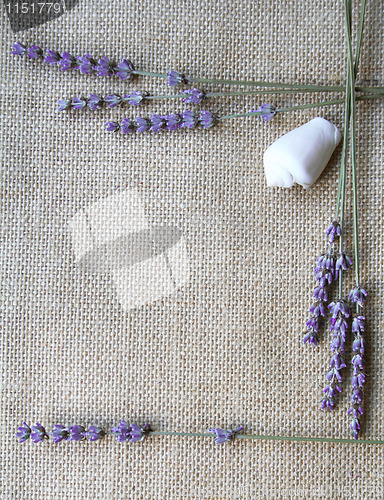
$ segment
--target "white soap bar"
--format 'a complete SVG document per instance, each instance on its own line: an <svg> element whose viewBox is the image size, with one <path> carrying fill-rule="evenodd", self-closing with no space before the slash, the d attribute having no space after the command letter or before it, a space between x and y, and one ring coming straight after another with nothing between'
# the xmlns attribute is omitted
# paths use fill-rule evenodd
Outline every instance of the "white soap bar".
<svg viewBox="0 0 384 500"><path fill-rule="evenodd" d="M289 132L278 139L265 151L263 160L266 179L268 186L284 187L292 187L295 182L306 188L310 187L318 178L326 166L334 150L341 139L341 134L337 127L328 121L318 116L305 124Z"/></svg>

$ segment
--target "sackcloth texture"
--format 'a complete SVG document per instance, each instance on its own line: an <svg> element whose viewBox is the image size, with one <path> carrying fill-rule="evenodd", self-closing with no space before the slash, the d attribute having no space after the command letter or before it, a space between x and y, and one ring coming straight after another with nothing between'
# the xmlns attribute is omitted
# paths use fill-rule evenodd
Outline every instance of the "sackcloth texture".
<svg viewBox="0 0 384 500"><path fill-rule="evenodd" d="M139 77L129 84L116 78L89 77L9 54L15 41L72 53L131 60L137 69L166 73L170 68L192 76L322 84L345 84L346 48L342 2L319 0L284 2L278 0L238 1L189 0L129 1L82 2L67 14L47 24L13 35L3 8L1 19L1 155L2 250L1 421L1 499L216 499L382 499L384 458L382 446L236 440L220 447L211 438L150 437L140 444L118 443L111 435L98 442L18 444L14 434L18 424L40 422L50 431L54 424L112 427L122 418L135 423L149 422L155 430L204 432L210 427L244 426L247 434L349 438L350 368L345 369L344 391L332 415L318 410L329 360L329 330L316 350L301 343L315 281L312 273L316 257L326 249L325 228L334 218L341 144L317 183L308 191L297 185L289 190L266 188L261 154L279 136L319 115L343 129L343 105L280 115L267 124L256 118L229 120L212 129L126 135L106 133L104 122L140 115L163 114L192 108L176 100L148 102L141 107L57 113L57 99L144 90L153 94L175 92L161 79ZM190 261L190 279L183 287L157 301L127 311L121 308L109 273L88 272L76 265L69 228L70 218L93 203L128 188L140 192L149 223L179 228L187 243ZM362 439L384 438L383 250L384 238L382 174L383 104L377 100L357 103L358 176L361 235L361 281L370 292L366 307L368 351L366 401ZM380 1L368 1L359 79L383 85L384 19ZM253 110L265 101L284 106L330 98L329 93L211 99L198 107L222 114ZM347 194L346 250L352 254L351 194ZM356 34L360 3L354 3L354 33ZM352 272L346 278L346 292L352 283ZM200 85L204 90L224 88Z"/></svg>

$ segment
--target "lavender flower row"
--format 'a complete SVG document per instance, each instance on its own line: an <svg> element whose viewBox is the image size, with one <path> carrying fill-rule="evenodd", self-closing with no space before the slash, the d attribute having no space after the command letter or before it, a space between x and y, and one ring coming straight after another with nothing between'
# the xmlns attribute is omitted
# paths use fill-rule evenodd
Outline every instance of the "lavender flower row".
<svg viewBox="0 0 384 500"><path fill-rule="evenodd" d="M88 75L95 72L99 77L112 76L116 76L123 80L130 80L134 74L145 74L146 72L136 72L133 65L128 59L124 59L118 63L111 61L108 57L103 57L97 60L89 54L81 56L75 56L65 51L61 53L48 49L44 50L40 47L36 45L27 46L19 42L12 45L13 50L11 54L21 56L26 56L32 59L39 59L50 65L58 65L62 71L74 69L78 70L82 73ZM184 75L172 70L167 73L168 86L175 86L181 84L187 84L188 80Z"/></svg>
<svg viewBox="0 0 384 500"><path fill-rule="evenodd" d="M188 128L190 129L200 125L205 129L210 128L218 122L218 118L215 114L205 110L201 110L200 116L189 110L187 110L180 114L161 115L155 114L148 118L137 117L133 120L125 118L120 123L114 122L109 122L105 125L107 131L114 132L120 131L125 134L136 131L140 133L145 131L158 132L161 130L175 131L181 128Z"/></svg>
<svg viewBox="0 0 384 500"><path fill-rule="evenodd" d="M144 440L146 436L152 432L148 423L142 426L135 424L128 424L125 420L121 420L117 426L112 428L110 432L106 432L97 426L89 426L87 430L82 425L75 425L67 427L60 425L55 425L52 431L51 436L54 442L58 443L62 441L78 441L87 440L93 442L103 438L106 434L113 434L119 442L123 442L127 441L132 443ZM17 429L16 436L21 444L31 438L34 444L49 438L49 435L41 424L37 423L30 427L25 422ZM215 434L215 443L219 444L227 442L234 438L236 434L242 431L245 427L239 427L233 430L217 428L210 429L206 432Z"/></svg>
<svg viewBox="0 0 384 500"><path fill-rule="evenodd" d="M104 98L94 94L91 94L88 98L84 97L68 99L60 99L58 102L58 111L63 111L70 108L77 110L83 109L87 107L92 110L100 109L105 105L112 108L126 103L135 106L139 105L144 100L150 98L150 93L134 91L130 94L126 94L122 96L115 94L109 95ZM189 89L182 92L186 97L182 99L185 104L198 104L206 97L205 93L196 88L194 89Z"/></svg>

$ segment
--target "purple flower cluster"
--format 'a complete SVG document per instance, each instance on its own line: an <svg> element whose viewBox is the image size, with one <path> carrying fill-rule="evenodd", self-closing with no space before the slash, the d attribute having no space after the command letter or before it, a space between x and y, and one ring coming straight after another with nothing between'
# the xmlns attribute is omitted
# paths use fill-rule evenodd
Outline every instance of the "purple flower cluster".
<svg viewBox="0 0 384 500"><path fill-rule="evenodd" d="M55 425L51 435L54 442L57 443L63 440L72 441L79 441L87 438L90 441L95 441L102 438L105 434L103 430L97 426L91 426L86 430L83 426L79 425L70 426L68 428L62 425ZM25 423L17 429L16 436L19 440L20 443L24 442L30 438L35 443L37 443L48 437L47 432L41 424L37 423L30 427Z"/></svg>
<svg viewBox="0 0 384 500"><path fill-rule="evenodd" d="M324 389L324 393L325 395L321 403L321 409L326 409L331 410L335 407L336 391L341 392L340 386L342 379L340 372L346 366L344 358L344 347L346 339L346 335L348 328L348 324L347 320L349 317L351 312L348 303L343 300L339 300L331 303L328 307L331 313L331 324L332 338L330 346L332 354L330 361L330 369L326 376L328 383Z"/></svg>
<svg viewBox="0 0 384 500"><path fill-rule="evenodd" d="M276 114L277 112L277 108L271 104L263 103L258 109L250 111L253 113L259 113L260 118L264 121L268 121L272 119Z"/></svg>
<svg viewBox="0 0 384 500"><path fill-rule="evenodd" d="M215 444L221 444L229 441L234 438L237 433L241 432L244 428L245 427L239 427L233 430L217 428L208 429L208 432L211 433L215 434Z"/></svg>
<svg viewBox="0 0 384 500"><path fill-rule="evenodd" d="M215 114L208 111L202 110L199 116L189 110L187 110L180 114L160 115L154 114L149 118L136 117L134 120L124 119L120 124L116 122L108 122L105 126L107 131L114 132L120 131L124 134L134 132L134 131L141 132L149 131L154 132L158 132L164 130L174 131L183 128L193 128L199 124L206 129L211 127L217 123L218 118Z"/></svg>
<svg viewBox="0 0 384 500"><path fill-rule="evenodd" d="M67 52L59 53L48 49L44 52L41 48L35 45L27 47L18 42L13 45L12 54L23 56L25 55L33 59L41 59L46 63L52 65L58 65L63 72L72 69L76 69L85 74L89 74L93 72L102 77L115 75L124 80L130 79L134 73L134 68L130 60L124 59L117 64L106 57L103 57L97 61L88 54L81 56L75 56Z"/></svg>
<svg viewBox="0 0 384 500"><path fill-rule="evenodd" d="M125 103L135 106L140 104L148 95L147 93L143 93L135 91L130 94L126 94L122 96L115 94L109 95L103 98L95 94L91 94L88 98L82 97L63 100L62 99L58 101L58 111L63 111L70 108L78 110L83 109L87 107L92 110L100 109L104 105L112 108Z"/></svg>
<svg viewBox="0 0 384 500"><path fill-rule="evenodd" d="M121 442L128 441L133 443L134 442L142 441L146 436L150 430L150 427L148 423L143 426L140 426L136 424L129 424L125 421L121 420L119 424L115 427L111 429L111 433L113 433L116 437L117 441Z"/></svg>
<svg viewBox="0 0 384 500"><path fill-rule="evenodd" d="M357 440L360 429L360 417L363 412L362 408L363 396L362 390L365 382L364 363L365 342L363 337L365 328L365 316L361 315L357 312L352 322L352 332L354 335L352 349L354 353L352 360L353 372L352 383L351 406L348 413L352 419L350 426L352 432L352 436ZM357 304L357 308L363 306L367 296L367 292L359 286L358 286L350 292L349 299L352 303Z"/></svg>

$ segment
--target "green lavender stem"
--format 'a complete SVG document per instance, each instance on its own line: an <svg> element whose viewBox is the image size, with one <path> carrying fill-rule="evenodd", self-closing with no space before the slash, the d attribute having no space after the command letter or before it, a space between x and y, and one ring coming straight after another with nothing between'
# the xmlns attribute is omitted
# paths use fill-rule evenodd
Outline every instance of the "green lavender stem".
<svg viewBox="0 0 384 500"><path fill-rule="evenodd" d="M259 81L212 79L204 78L186 77L188 82L197 83L216 84L229 85L250 86L274 88L300 90L307 90L315 92L317 91L324 92L345 92L346 88L342 86L313 85L307 84L295 84L279 83ZM134 70L132 74L152 77L167 78L167 73L158 73L138 70ZM384 93L384 87L357 87L356 91L360 92L377 93Z"/></svg>

